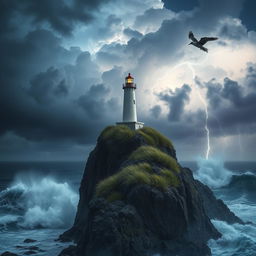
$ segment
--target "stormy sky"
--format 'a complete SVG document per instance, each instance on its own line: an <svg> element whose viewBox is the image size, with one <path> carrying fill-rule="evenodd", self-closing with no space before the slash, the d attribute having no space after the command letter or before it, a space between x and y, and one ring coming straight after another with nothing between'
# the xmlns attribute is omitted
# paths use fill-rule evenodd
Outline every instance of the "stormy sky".
<svg viewBox="0 0 256 256"><path fill-rule="evenodd" d="M180 160L193 160L205 154L207 144L205 125L207 107L211 147L210 156L223 158L227 160L255 160L256 126L256 23L255 14L256 4L254 0L161 0L61 0L57 1L47 0L42 1L26 0L0 0L0 121L0 161L41 160L85 160L88 153L93 147L102 128L122 120L122 103L123 97L122 84L128 72L132 73L137 84L136 92L138 119L147 125L159 130L172 140ZM188 33L191 29L198 38L205 36L217 36L220 40L206 44L209 54L189 45Z"/></svg>

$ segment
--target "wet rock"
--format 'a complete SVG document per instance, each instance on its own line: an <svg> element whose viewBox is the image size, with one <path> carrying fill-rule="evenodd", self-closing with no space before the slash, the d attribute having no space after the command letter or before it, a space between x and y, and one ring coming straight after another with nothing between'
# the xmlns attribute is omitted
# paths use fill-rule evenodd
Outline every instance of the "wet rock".
<svg viewBox="0 0 256 256"><path fill-rule="evenodd" d="M208 256L212 253L207 245L208 239L217 239L222 236L215 228L210 221L212 217L235 222L239 222L239 218L234 215L223 202L218 201L209 188L193 178L192 172L188 169L179 166L179 171L173 171L171 166L168 170L172 171L179 181L178 185L168 185L168 189L162 189L158 186L139 181L127 187L122 186L118 192L121 198L112 200L94 195L96 186L101 181L121 171L126 166L139 164L137 160L128 157L139 148L148 145L155 148L159 155L164 151L166 157L176 160L176 151L169 142L155 131L150 130L146 137L147 129L141 133L137 132L131 137L131 131L127 129L127 135L121 127L123 134L118 134L118 128L108 128L111 136L99 136L97 145L88 158L80 188L80 197L75 222L72 228L60 236L60 240L65 241L73 240L77 242L77 246L71 246L61 252L60 256L97 256L101 255L110 256L142 256L158 254L168 256L172 255L187 256ZM147 156L143 161L152 167L156 180L164 163ZM212 210L215 206L222 211ZM111 133L111 129L116 130Z"/></svg>
<svg viewBox="0 0 256 256"><path fill-rule="evenodd" d="M208 216L212 219L216 219L227 222L227 223L232 224L236 223L245 224L244 222L231 211L229 209L221 199L216 199L216 198L213 193L208 186L205 185L198 181L196 181L198 190L199 190L203 200L204 207L206 211Z"/></svg>
<svg viewBox="0 0 256 256"><path fill-rule="evenodd" d="M70 247L64 249L59 255L60 256L77 256L76 251L76 246L73 245L69 246Z"/></svg>

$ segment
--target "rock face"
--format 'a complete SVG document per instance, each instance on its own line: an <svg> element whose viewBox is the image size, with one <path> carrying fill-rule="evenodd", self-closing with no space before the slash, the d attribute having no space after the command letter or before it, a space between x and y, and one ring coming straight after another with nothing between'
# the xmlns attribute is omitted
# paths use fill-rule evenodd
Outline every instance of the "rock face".
<svg viewBox="0 0 256 256"><path fill-rule="evenodd" d="M240 222L241 220L228 210L222 201L216 199L210 189L194 179L191 171L180 166L177 162L175 151L170 141L158 132L150 128L144 128L135 132L126 127L114 126L105 129L99 137L96 147L89 156L80 188L80 199L74 226L59 238L64 241L69 240L74 240L78 246L64 250L60 255L119 256L139 256L159 254L164 255L194 256L212 255L206 243L211 238L216 239L222 236L211 223L209 217L232 222Z"/></svg>

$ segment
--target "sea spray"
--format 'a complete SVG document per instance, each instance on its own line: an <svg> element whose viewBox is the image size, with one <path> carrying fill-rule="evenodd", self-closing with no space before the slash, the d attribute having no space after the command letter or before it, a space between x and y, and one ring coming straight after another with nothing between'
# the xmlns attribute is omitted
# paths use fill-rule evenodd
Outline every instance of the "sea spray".
<svg viewBox="0 0 256 256"><path fill-rule="evenodd" d="M198 167L199 167L195 173L195 178L212 188L218 188L228 184L230 181L232 176L232 172L228 170L224 167L224 163L222 160L218 159L205 159L201 158L197 161Z"/></svg>
<svg viewBox="0 0 256 256"><path fill-rule="evenodd" d="M241 256L255 256L256 248L256 225L246 224L247 225L236 224L230 225L222 221L212 220L212 222L217 229L222 233L222 237L217 240L211 240L207 243L211 249L213 256L228 256L232 255Z"/></svg>
<svg viewBox="0 0 256 256"><path fill-rule="evenodd" d="M28 229L39 228L65 228L71 226L74 219L78 200L78 196L70 187L67 182L59 183L50 177L38 178L40 177L32 177L24 179L20 176L12 186L0 192L0 227L5 228L12 227L16 227Z"/></svg>
<svg viewBox="0 0 256 256"><path fill-rule="evenodd" d="M199 159L197 163L198 165L198 169L195 173L195 178L212 188L216 196L224 201L233 212L243 220L249 222L244 225L236 223L231 225L223 221L215 220L211 220L215 227L223 236L217 240L211 240L207 243L211 249L213 256L220 256L218 255L227 256L233 255L240 256L255 256L256 246L256 237L255 212L256 206L255 202L256 182L256 175L252 172L233 172L224 167L224 162L219 159Z"/></svg>

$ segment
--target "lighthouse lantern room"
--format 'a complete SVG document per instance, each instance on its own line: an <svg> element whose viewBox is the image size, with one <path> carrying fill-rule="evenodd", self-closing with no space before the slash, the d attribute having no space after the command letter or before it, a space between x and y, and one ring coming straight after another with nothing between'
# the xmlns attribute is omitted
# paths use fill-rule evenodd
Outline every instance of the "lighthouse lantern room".
<svg viewBox="0 0 256 256"><path fill-rule="evenodd" d="M136 100L135 96L136 84L134 83L134 79L131 75L130 72L127 77L125 79L125 84L123 84L124 95L123 106L123 122L118 122L117 125L125 125L134 130L142 128L144 124L142 122L138 122L137 120L136 105Z"/></svg>

